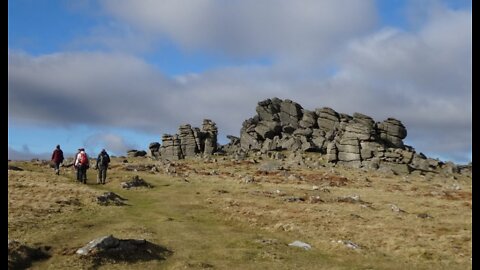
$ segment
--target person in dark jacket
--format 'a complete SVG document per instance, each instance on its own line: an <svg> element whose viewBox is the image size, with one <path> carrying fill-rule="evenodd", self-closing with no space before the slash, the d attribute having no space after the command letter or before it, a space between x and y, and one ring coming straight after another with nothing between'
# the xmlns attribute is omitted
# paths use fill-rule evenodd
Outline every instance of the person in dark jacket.
<svg viewBox="0 0 480 270"><path fill-rule="evenodd" d="M59 175L59 171L60 165L63 161L64 159L63 152L60 148L60 145L57 145L55 150L53 151L52 155L51 160L53 164L55 171L56 174Z"/></svg>
<svg viewBox="0 0 480 270"><path fill-rule="evenodd" d="M105 184L108 165L110 162L110 158L108 154L105 149L102 149L102 150L98 156L96 162L95 169L98 169L97 182L97 184Z"/></svg>

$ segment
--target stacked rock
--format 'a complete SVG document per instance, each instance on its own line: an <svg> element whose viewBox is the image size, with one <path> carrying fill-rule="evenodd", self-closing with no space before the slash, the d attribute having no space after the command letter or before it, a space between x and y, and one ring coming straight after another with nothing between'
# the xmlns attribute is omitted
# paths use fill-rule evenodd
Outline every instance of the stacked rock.
<svg viewBox="0 0 480 270"><path fill-rule="evenodd" d="M388 118L388 119L378 124L377 126L380 133L380 138L386 142L389 146L396 147L400 148L404 146L403 141L402 141L407 135L407 131L403 124L399 120L392 118Z"/></svg>
<svg viewBox="0 0 480 270"><path fill-rule="evenodd" d="M154 157L160 157L167 160L176 160L195 156L199 154L205 154L209 155L215 153L218 147L217 140L218 130L214 121L208 119L204 119L201 131L197 126L192 128L190 124L179 125L178 134L173 135L167 134L162 135L162 145L156 142L151 143L149 147L151 156Z"/></svg>
<svg viewBox="0 0 480 270"><path fill-rule="evenodd" d="M213 154L217 149L217 140L218 130L216 126L216 123L209 119L205 119L203 120L202 129L204 145L204 149L203 153L206 154Z"/></svg>
<svg viewBox="0 0 480 270"><path fill-rule="evenodd" d="M183 159L184 157L181 147L181 142L178 135L163 134L162 139L162 145L160 149L160 151L162 159L171 160L176 160Z"/></svg>
<svg viewBox="0 0 480 270"><path fill-rule="evenodd" d="M195 154L199 153L199 149L197 145L197 141L194 135L194 131L192 129L190 124L185 124L187 125L182 125L179 127L178 134L180 140L181 148L182 152L184 156L195 156Z"/></svg>

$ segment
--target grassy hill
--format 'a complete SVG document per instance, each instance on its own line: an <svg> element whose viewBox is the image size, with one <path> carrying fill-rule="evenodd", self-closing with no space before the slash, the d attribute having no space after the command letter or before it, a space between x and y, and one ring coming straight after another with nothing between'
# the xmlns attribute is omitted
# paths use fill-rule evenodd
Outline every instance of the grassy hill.
<svg viewBox="0 0 480 270"><path fill-rule="evenodd" d="M9 166L19 167L24 171L8 170L8 237L31 246L50 246L51 257L46 260L34 262L33 269L330 269L472 269L472 180L470 176L461 175L451 176L414 174L405 176L326 166L313 169L300 166L287 166L282 170L260 171L260 167L273 162L268 160L234 161L227 157L183 160L168 164L139 157L127 159L129 163L124 163L122 158L113 158L106 185L96 185L96 170L88 170L88 182L86 186L75 181L73 168L63 168L58 177L45 162L9 162ZM164 260L150 261L111 261L98 266L88 259L75 254L76 250L96 238L111 234L118 238L144 239L168 248L173 253ZM112 191L126 199L127 206L101 206L96 203L96 197L107 191ZM131 179L136 175L151 184L153 188L123 189L120 183ZM296 240L310 244L312 248L307 250L287 245Z"/></svg>

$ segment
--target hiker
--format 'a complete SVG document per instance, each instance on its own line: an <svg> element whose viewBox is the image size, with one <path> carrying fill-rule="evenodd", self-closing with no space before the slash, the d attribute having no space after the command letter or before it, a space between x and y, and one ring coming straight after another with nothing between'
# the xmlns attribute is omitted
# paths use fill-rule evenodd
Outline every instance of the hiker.
<svg viewBox="0 0 480 270"><path fill-rule="evenodd" d="M110 158L108 154L105 149L102 149L100 153L97 158L96 162L95 169L98 169L97 182L97 184L105 184L107 171L109 162L110 162Z"/></svg>
<svg viewBox="0 0 480 270"><path fill-rule="evenodd" d="M55 150L53 151L51 159L52 163L53 163L56 175L59 175L59 171L60 165L63 161L64 159L63 152L60 148L60 145L57 145Z"/></svg>
<svg viewBox="0 0 480 270"><path fill-rule="evenodd" d="M76 173L76 179L77 181L81 181L80 174L80 170L76 163L77 157L79 155L80 151L81 148L79 148L73 159L74 160L73 165L75 169Z"/></svg>
<svg viewBox="0 0 480 270"><path fill-rule="evenodd" d="M77 154L76 159L74 164L78 170L77 173L77 179L85 184L86 184L87 176L87 170L89 167L89 161L88 156L85 151L83 147L78 150L81 151Z"/></svg>

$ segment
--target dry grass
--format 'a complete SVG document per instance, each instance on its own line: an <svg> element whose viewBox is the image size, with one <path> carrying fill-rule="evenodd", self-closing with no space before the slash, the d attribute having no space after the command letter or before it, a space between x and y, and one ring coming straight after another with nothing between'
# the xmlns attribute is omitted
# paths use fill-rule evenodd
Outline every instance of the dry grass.
<svg viewBox="0 0 480 270"><path fill-rule="evenodd" d="M100 267L107 269L300 269L471 269L472 245L472 179L464 176L427 179L421 175L395 176L350 169L331 168L309 169L294 167L286 171L260 172L256 169L261 165L246 161L236 162L220 158L215 162L192 160L180 161L168 166L143 158L130 158L126 165L115 159L109 172L107 186L94 185L94 170L89 171L89 186L75 183L72 170L68 169L63 176L55 176L48 166L16 162L11 163L26 171L9 171L9 238L31 243L40 243L52 246L54 255L48 261L35 264L40 269L89 268L89 262L78 258L72 252L92 239L107 234L122 238L143 238L171 249L174 254L165 261L143 262L132 264L119 263ZM128 207L100 207L93 202L95 196L108 189L127 199ZM119 183L137 174L156 187L152 189L122 190ZM286 245L298 239L312 245L312 250L306 251ZM338 240L350 241L358 245L361 249L350 249ZM339 198L358 195L359 201L339 202ZM155 173L149 170L154 164L161 172ZM398 212L392 210L395 206L403 210ZM246 183L245 178L254 180Z"/></svg>

